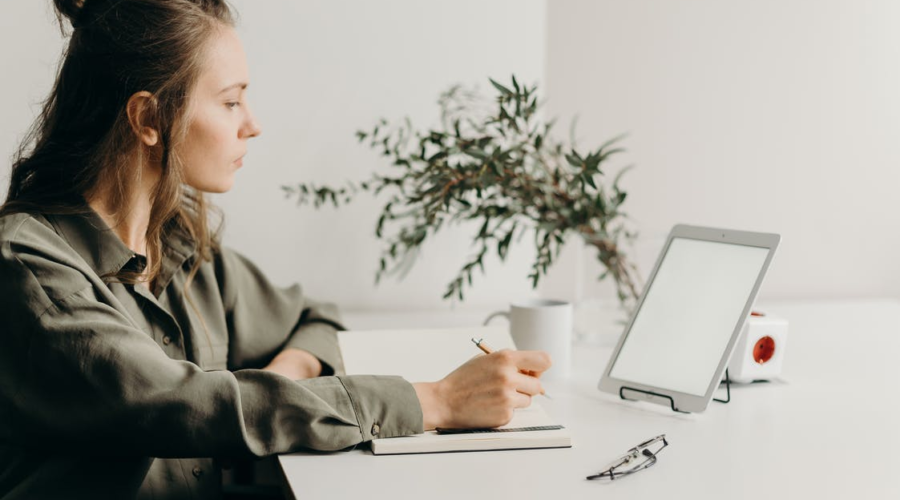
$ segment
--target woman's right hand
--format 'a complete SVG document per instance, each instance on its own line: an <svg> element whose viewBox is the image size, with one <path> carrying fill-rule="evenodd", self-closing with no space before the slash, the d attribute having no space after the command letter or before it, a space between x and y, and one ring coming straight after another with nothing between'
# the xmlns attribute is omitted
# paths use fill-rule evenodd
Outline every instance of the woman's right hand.
<svg viewBox="0 0 900 500"><path fill-rule="evenodd" d="M438 382L413 384L422 407L425 431L437 428L486 428L504 425L512 419L514 409L530 406L532 396L542 393L543 389L538 377L552 365L549 355L542 351L523 351L501 350L488 355L479 355L465 363Z"/></svg>

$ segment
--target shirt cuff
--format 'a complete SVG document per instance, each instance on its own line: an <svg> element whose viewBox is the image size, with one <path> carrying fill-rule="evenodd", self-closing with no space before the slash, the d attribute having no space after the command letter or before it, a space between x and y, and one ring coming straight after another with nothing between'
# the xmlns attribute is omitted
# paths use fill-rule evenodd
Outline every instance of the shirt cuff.
<svg viewBox="0 0 900 500"><path fill-rule="evenodd" d="M305 350L317 358L323 365L321 376L344 374L343 364L337 343L336 328L326 323L313 322L305 324L295 331L283 348L295 348Z"/></svg>
<svg viewBox="0 0 900 500"><path fill-rule="evenodd" d="M385 438L424 433L423 414L414 386L403 378L394 376L353 375L339 377L351 400L358 421L363 443L376 438Z"/></svg>

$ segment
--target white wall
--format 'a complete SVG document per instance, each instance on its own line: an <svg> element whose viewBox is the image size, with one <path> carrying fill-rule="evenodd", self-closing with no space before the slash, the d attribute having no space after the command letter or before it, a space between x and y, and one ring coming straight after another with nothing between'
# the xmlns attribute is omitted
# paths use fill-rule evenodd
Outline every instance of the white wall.
<svg viewBox="0 0 900 500"><path fill-rule="evenodd" d="M760 298L808 298L900 295L900 211L896 202L900 176L900 3L890 0L761 0L597 1L555 0L548 5L548 115L579 116L581 145L593 147L621 132L629 132L625 161L637 163L624 185L631 191L626 206L645 237L642 250L645 267L652 264L653 251L673 224L680 222L781 233L783 241ZM608 293L590 282L584 295ZM599 268L590 268L590 275L599 274Z"/></svg>
<svg viewBox="0 0 900 500"><path fill-rule="evenodd" d="M380 248L372 234L381 200L362 199L343 209L298 209L281 195L280 185L303 181L338 183L367 177L373 168L387 168L376 153L357 143L352 134L381 117L400 119L408 114L419 127L435 124L437 94L453 82L485 84L488 76L507 78L513 71L548 97L547 114L561 116L558 132L566 133L568 118L578 113L580 145L591 147L620 132L629 132L628 153L616 164L637 163L625 183L631 194L626 204L642 235L635 252L646 273L670 225L685 222L782 233L784 242L761 295L765 298L900 296L900 216L893 201L900 178L900 97L899 4L891 1L740 0L616 1L533 0L432 2L402 1L235 1L251 71L250 99L265 132L253 142L233 192L215 199L227 213L226 243L250 255L279 283L301 282L310 294L350 309L452 307L439 297L469 251L469 229L446 233L430 244L405 281L372 285ZM62 42L49 9L50 0L0 4L0 64L6 69L0 83L0 152L8 159L51 85ZM504 266L492 259L466 300L466 306L488 307L533 294L526 278L533 253L525 238ZM542 288L542 295L574 299L610 295L609 285L597 285L594 256L573 243ZM0 173L5 188L9 162L2 162Z"/></svg>
<svg viewBox="0 0 900 500"><path fill-rule="evenodd" d="M235 190L217 200L228 212L227 242L257 259L270 274L285 282L300 281L312 295L334 300L347 309L448 307L452 304L441 299L446 287L471 252L469 235L479 227L451 230L426 245L419 261L402 283L389 279L374 287L374 278L382 246L374 237L374 226L386 196L373 200L367 195L345 208L299 209L280 195L280 185L304 181L340 184L349 179L366 179L376 167L384 174L391 171L378 153L358 143L354 134L359 128L370 129L378 117L399 120L408 115L419 128L438 124L437 95L454 83L476 84L487 92L489 76L506 79L514 72L529 82L540 79L544 70L546 8L541 0L427 2L404 0L371 2L345 1L276 2L234 1L242 17L239 30L247 50L252 79L250 97L265 131L251 146ZM527 277L532 252L516 251L507 266L493 260L486 265L487 277L476 277L476 288L468 294L465 304L500 305L511 297L531 294Z"/></svg>
<svg viewBox="0 0 900 500"><path fill-rule="evenodd" d="M543 0L424 2L414 0L364 1L232 1L241 17L238 30L244 42L251 73L249 99L261 123L264 134L252 141L234 190L214 199L226 212L225 243L249 255L278 283L300 282L312 297L335 301L345 309L453 308L453 304L440 298L471 250L469 236L477 227L443 229L437 240L427 243L418 262L402 283L389 278L376 288L373 283L381 248L373 236L377 215L387 197L374 200L367 195L341 210L300 208L282 196L281 185L299 182L342 184L346 179L365 180L376 167L384 174L390 171L377 152L358 144L353 133L360 128L369 129L379 117L399 120L408 115L419 128L437 124L437 95L454 83L477 84L483 91L489 91L488 76L506 80L514 71L523 81L538 82L544 73L546 12ZM3 68L12 68L0 82L0 152L8 159L51 85L62 41L51 21L50 0L1 3L0 8L0 52ZM468 293L464 306L492 307L518 297L533 296L527 277L533 251L512 249L508 262L502 267L496 258L486 262L487 277L475 276L476 288ZM0 169L4 187L8 176L8 161Z"/></svg>
<svg viewBox="0 0 900 500"><path fill-rule="evenodd" d="M50 9L52 2L48 1L4 2L0 5L0 68L4 68L0 80L0 160L0 199L5 199L8 186L10 159L35 116L40 111L40 104L51 88L62 48L60 32Z"/></svg>

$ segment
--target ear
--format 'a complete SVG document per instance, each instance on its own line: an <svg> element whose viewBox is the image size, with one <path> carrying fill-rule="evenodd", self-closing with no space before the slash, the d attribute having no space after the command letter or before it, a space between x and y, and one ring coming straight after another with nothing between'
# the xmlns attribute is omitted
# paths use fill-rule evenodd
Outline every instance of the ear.
<svg viewBox="0 0 900 500"><path fill-rule="evenodd" d="M126 106L126 110L129 122L133 131L140 138L141 142L148 146L155 146L159 141L159 135L158 126L156 122L156 110L157 102L155 97L150 92L144 91L139 91L131 96L128 101Z"/></svg>

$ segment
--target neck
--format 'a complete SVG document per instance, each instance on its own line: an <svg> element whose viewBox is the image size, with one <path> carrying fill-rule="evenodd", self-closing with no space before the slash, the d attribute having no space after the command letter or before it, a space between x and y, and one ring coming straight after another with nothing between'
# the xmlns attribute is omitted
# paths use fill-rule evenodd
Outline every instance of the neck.
<svg viewBox="0 0 900 500"><path fill-rule="evenodd" d="M109 194L110 189L101 189L98 193L87 200L92 209L99 215L128 248L141 255L147 256L147 234L152 206L151 199L152 193L159 179L159 175L151 175L152 169L146 168L142 174L141 180L131 191L126 198L125 206L119 207L113 206L112 198Z"/></svg>
<svg viewBox="0 0 900 500"><path fill-rule="evenodd" d="M150 217L151 205L149 197L131 198L129 204L118 211L111 207L108 198L93 199L88 202L91 207L106 223L128 248L141 255L147 256L147 243L146 236Z"/></svg>

